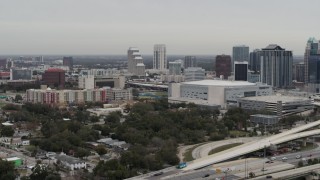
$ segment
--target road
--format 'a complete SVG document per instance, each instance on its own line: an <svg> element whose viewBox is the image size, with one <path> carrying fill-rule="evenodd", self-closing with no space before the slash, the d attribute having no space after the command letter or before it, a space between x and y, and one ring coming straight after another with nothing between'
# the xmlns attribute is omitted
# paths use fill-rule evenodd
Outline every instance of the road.
<svg viewBox="0 0 320 180"><path fill-rule="evenodd" d="M198 170L190 171L185 171L175 170L165 173L160 176L152 177L147 179L184 179L189 180L198 178L203 179L222 178L226 176L226 174L222 172L227 171L228 179L240 179L245 177L246 171L248 177L249 172L253 172L257 175L269 174L272 173L285 170L294 168L302 158L305 158L306 160L316 158L320 158L320 147L312 150L300 152L296 152L284 154L277 156L273 156L277 159L272 163L265 163L272 157L260 158L249 158L246 160L244 159L217 164L216 164L207 168ZM222 170L220 174L216 174L214 171L218 169ZM283 156L289 159L285 161L282 161ZM299 155L303 157L298 159L297 160L296 156ZM203 177L209 173L210 177ZM261 171L264 167L265 171ZM312 157L309 157L311 153ZM229 169L230 171L226 170Z"/></svg>
<svg viewBox="0 0 320 180"><path fill-rule="evenodd" d="M208 156L209 152L213 149L229 144L240 143L245 143L264 138L265 137L242 137L244 138L239 138L224 140L211 142L198 147L194 149L192 153L192 157L195 159L197 159Z"/></svg>

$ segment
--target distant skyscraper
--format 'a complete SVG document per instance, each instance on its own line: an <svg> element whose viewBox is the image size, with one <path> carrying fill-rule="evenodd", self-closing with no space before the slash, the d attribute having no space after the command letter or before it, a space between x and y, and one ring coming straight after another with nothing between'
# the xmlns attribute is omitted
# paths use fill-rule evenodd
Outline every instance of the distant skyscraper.
<svg viewBox="0 0 320 180"><path fill-rule="evenodd" d="M10 80L31 80L32 78L32 70L27 68L11 68L10 71Z"/></svg>
<svg viewBox="0 0 320 180"><path fill-rule="evenodd" d="M216 65L215 69L217 78L218 77L223 76L223 79L227 79L231 74L231 66L232 68L231 61L231 56L227 55L217 55L216 58L216 62L215 67Z"/></svg>
<svg viewBox="0 0 320 180"><path fill-rule="evenodd" d="M197 61L195 56L185 56L184 63L184 67L185 69L191 67L197 67Z"/></svg>
<svg viewBox="0 0 320 180"><path fill-rule="evenodd" d="M259 52L259 56L261 60L261 68L260 72L261 78L261 82L266 84L271 85L274 87L281 88L290 87L292 84L292 66L293 64L292 51L287 51L279 46L275 44L270 44L270 45L260 51Z"/></svg>
<svg viewBox="0 0 320 180"><path fill-rule="evenodd" d="M35 61L40 62L44 62L43 56L37 56L36 58L35 56Z"/></svg>
<svg viewBox="0 0 320 180"><path fill-rule="evenodd" d="M51 68L47 70L46 70L44 74L42 75L42 79L44 84L49 86L52 87L58 87L63 88L65 84L65 71L61 69L55 68Z"/></svg>
<svg viewBox="0 0 320 180"><path fill-rule="evenodd" d="M310 77L309 68L309 57L313 55L317 55L320 54L320 41L318 41L314 38L309 38L309 41L308 39L307 43L304 56L305 72L305 79L304 77L305 83L308 83L309 81L309 75Z"/></svg>
<svg viewBox="0 0 320 180"><path fill-rule="evenodd" d="M167 63L166 48L165 44L156 44L155 46L154 44L154 48L153 63L153 69L164 70L168 69L167 68Z"/></svg>
<svg viewBox="0 0 320 180"><path fill-rule="evenodd" d="M245 61L249 62L249 47L244 45L240 45L242 46L235 46L233 47L232 62L232 71L233 69L233 65L235 61L236 61L240 62Z"/></svg>
<svg viewBox="0 0 320 180"><path fill-rule="evenodd" d="M7 59L0 59L0 69L6 69L7 67Z"/></svg>
<svg viewBox="0 0 320 180"><path fill-rule="evenodd" d="M293 67L293 80L296 80L298 82L305 82L305 64L303 63L297 63L299 64L294 64Z"/></svg>
<svg viewBox="0 0 320 180"><path fill-rule="evenodd" d="M180 62L169 62L169 74L172 75L181 75L181 68L182 66Z"/></svg>
<svg viewBox="0 0 320 180"><path fill-rule="evenodd" d="M140 53L138 48L132 47L131 46L128 50L127 54L128 56L128 71L134 75L140 76L144 76L145 74L145 66L143 62L143 59Z"/></svg>
<svg viewBox="0 0 320 180"><path fill-rule="evenodd" d="M247 81L248 79L248 62L246 61L241 62L235 61L234 66L234 80L237 81Z"/></svg>
<svg viewBox="0 0 320 180"><path fill-rule="evenodd" d="M308 83L316 84L320 84L320 55L310 55L308 58L308 63L309 67L308 68L309 72Z"/></svg>
<svg viewBox="0 0 320 180"><path fill-rule="evenodd" d="M185 70L185 81L193 81L204 80L205 78L205 70L199 67L190 67L186 69Z"/></svg>
<svg viewBox="0 0 320 180"><path fill-rule="evenodd" d="M63 64L64 66L68 66L70 70L73 68L73 57L69 56L70 57L63 57Z"/></svg>
<svg viewBox="0 0 320 180"><path fill-rule="evenodd" d="M248 68L249 69L252 71L256 72L260 72L260 59L258 54L259 50L260 49L255 49L254 51L250 53L250 58Z"/></svg>

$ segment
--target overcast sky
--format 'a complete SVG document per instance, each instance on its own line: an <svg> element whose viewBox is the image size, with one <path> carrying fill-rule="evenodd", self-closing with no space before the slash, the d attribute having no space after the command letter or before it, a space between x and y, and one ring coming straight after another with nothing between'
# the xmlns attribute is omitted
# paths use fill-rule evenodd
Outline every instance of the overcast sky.
<svg viewBox="0 0 320 180"><path fill-rule="evenodd" d="M162 43L166 44L168 54L231 54L232 46L244 44L250 46L250 51L255 48L262 48L271 43L275 43L289 50L293 50L294 55L302 55L308 38L313 37L320 39L320 27L319 14L320 0L205 0L0 0L0 54L122 54L126 54L128 47L132 46L140 48L142 54L152 54L153 44Z"/></svg>

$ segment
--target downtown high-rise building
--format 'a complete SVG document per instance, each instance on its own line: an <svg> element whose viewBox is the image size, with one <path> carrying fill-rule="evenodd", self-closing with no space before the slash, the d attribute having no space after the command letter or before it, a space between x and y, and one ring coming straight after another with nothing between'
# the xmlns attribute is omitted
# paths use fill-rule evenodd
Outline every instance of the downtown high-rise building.
<svg viewBox="0 0 320 180"><path fill-rule="evenodd" d="M153 63L153 69L162 70L166 70L167 68L167 61L166 48L165 44L155 44L154 46Z"/></svg>
<svg viewBox="0 0 320 180"><path fill-rule="evenodd" d="M305 65L302 61L301 63L295 64L293 66L293 80L295 80L297 82L305 82Z"/></svg>
<svg viewBox="0 0 320 180"><path fill-rule="evenodd" d="M185 69L191 67L197 67L197 61L195 56L185 56L184 63L184 67Z"/></svg>
<svg viewBox="0 0 320 180"><path fill-rule="evenodd" d="M169 62L169 75L181 75L181 73L182 63L180 62Z"/></svg>
<svg viewBox="0 0 320 180"><path fill-rule="evenodd" d="M234 64L234 80L237 81L248 81L248 62L246 61L241 62L235 61Z"/></svg>
<svg viewBox="0 0 320 180"><path fill-rule="evenodd" d="M270 44L270 45L258 52L259 53L259 57L261 61L261 65L260 72L261 82L272 86L278 88L282 88L291 87L292 85L292 72L293 62L292 51L287 51L279 46L275 44Z"/></svg>
<svg viewBox="0 0 320 180"><path fill-rule="evenodd" d="M320 41L319 41L314 38L309 38L309 41L308 39L307 43L304 56L305 72L305 82L306 84L310 82L310 80L309 82L310 77L309 66L310 68L309 62L312 57L313 61L315 58L310 56L316 56L320 54ZM312 75L312 72L311 73Z"/></svg>
<svg viewBox="0 0 320 180"><path fill-rule="evenodd" d="M255 49L255 50L252 51L254 52L250 52L250 57L248 67L248 69L256 73L260 72L260 59L258 53L260 51L259 49Z"/></svg>
<svg viewBox="0 0 320 180"><path fill-rule="evenodd" d="M217 55L216 58L215 66L216 76L217 77L224 79L228 79L229 76L231 76L231 66L232 68L231 61L231 56L227 55Z"/></svg>
<svg viewBox="0 0 320 180"><path fill-rule="evenodd" d="M128 60L128 72L132 73L133 75L140 76L144 76L145 74L145 66L143 62L143 59L140 53L138 48L134 47L130 47L127 52Z"/></svg>
<svg viewBox="0 0 320 180"><path fill-rule="evenodd" d="M232 71L234 71L233 66L235 61L241 62L245 61L249 62L249 47L245 45L238 45L240 46L235 46L233 47L232 60Z"/></svg>
<svg viewBox="0 0 320 180"><path fill-rule="evenodd" d="M73 67L73 57L69 56L67 57L63 57L63 64L64 66L68 66L71 71Z"/></svg>

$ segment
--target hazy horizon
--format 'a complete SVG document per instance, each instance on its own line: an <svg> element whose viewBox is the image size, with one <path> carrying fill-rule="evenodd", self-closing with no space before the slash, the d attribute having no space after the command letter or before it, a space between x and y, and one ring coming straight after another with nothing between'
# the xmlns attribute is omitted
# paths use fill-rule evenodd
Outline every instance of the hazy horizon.
<svg viewBox="0 0 320 180"><path fill-rule="evenodd" d="M14 0L3 0L0 7L0 37L1 41L0 48L0 55L30 55L34 54L63 55L125 55L128 47L138 47L142 54L152 54L154 44L162 43L167 45L167 54L176 55L203 55L232 54L232 46L245 44L249 46L251 51L257 48L263 48L270 44L277 44L288 50L292 50L294 55L303 55L306 42L310 37L320 38L320 25L317 20L320 1L316 0L303 1L297 0L278 0L262 1L244 0L240 1L234 0L219 1L215 0L164 0L160 1L150 0L96 0L92 1L82 0L57 0L53 1L35 0L22 1Z"/></svg>

